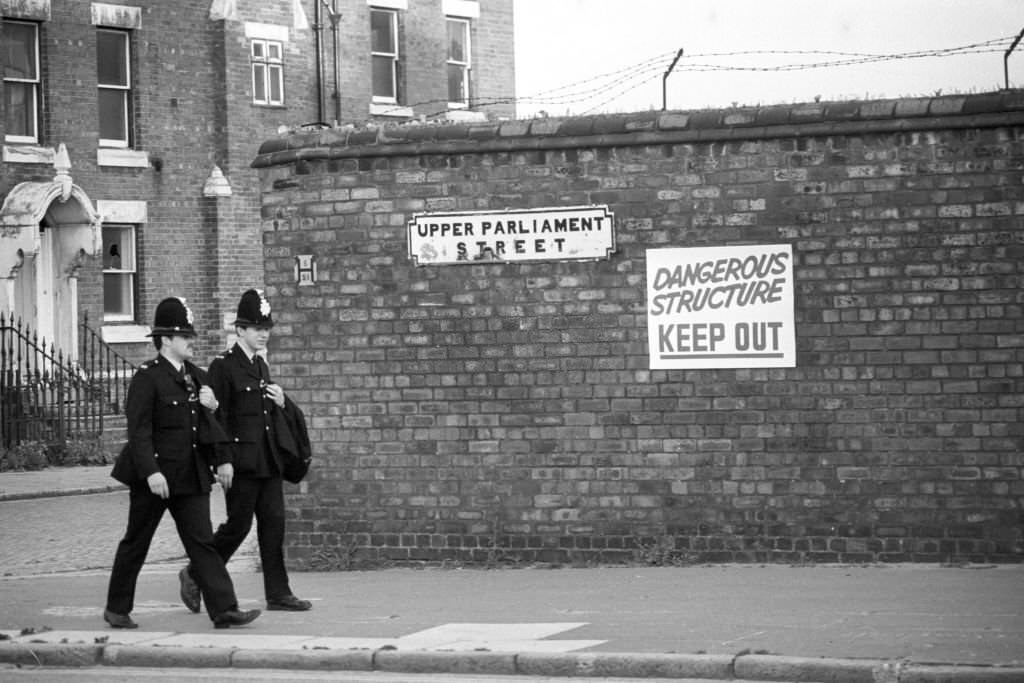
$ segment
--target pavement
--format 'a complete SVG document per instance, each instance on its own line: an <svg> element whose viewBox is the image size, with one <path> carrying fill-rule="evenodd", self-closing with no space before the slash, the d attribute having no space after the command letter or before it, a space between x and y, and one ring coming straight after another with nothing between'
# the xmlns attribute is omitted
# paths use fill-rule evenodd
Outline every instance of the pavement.
<svg viewBox="0 0 1024 683"><path fill-rule="evenodd" d="M266 612L248 627L215 631L206 615L189 613L179 602L176 573L184 558L170 528L163 556L151 558L140 577L135 612L139 631L107 629L101 617L109 568L95 560L82 560L76 537L93 535L110 559L123 517L115 520L112 538L102 538L91 511L102 510L103 517L127 513L127 492L109 477L109 467L79 467L28 473L0 473L0 512L6 528L16 519L20 533L3 537L0 565L0 678L5 667L110 667L256 669L443 674L459 681L500 675L858 683L1024 683L1024 565L752 565L650 566L384 569L375 571L291 573L293 591L315 605L309 613ZM251 553L228 564L243 609L263 607L261 575ZM41 547L53 549L53 562L26 562ZM65 522L47 522L44 509Z"/></svg>
<svg viewBox="0 0 1024 683"><path fill-rule="evenodd" d="M10 471L0 472L0 501L9 501L106 492L127 489L124 485L110 477L111 465L102 466L56 467L33 471Z"/></svg>

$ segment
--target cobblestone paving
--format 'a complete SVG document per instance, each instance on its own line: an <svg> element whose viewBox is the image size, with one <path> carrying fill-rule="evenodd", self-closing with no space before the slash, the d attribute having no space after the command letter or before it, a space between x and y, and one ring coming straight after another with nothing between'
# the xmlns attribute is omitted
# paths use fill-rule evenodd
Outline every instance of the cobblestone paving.
<svg viewBox="0 0 1024 683"><path fill-rule="evenodd" d="M16 576L110 568L118 544L127 525L128 491L124 490L108 493L62 496L21 500L0 501L0 575ZM147 560L147 566L163 562L181 562L185 555L170 515L165 514L150 549ZM211 495L211 517L215 529L225 516L223 495L216 488ZM256 557L255 524L254 529L236 555L238 559Z"/></svg>

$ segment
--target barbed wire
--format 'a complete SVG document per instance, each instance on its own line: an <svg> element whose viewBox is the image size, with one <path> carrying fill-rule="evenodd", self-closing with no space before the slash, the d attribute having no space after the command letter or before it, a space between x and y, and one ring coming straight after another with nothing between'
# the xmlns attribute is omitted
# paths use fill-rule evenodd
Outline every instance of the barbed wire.
<svg viewBox="0 0 1024 683"><path fill-rule="evenodd" d="M888 54L809 50L748 50L725 52L701 53L688 56L684 54L677 67L678 71L702 72L707 71L733 71L782 72L851 66L890 61L913 59L952 57L969 54L1000 52L1014 37L1008 36L987 41L949 48ZM729 58L753 56L791 56L795 55L812 56L831 55L847 58L812 62L763 66L698 63L689 60L712 58ZM579 96L575 101L590 99L585 96L597 90L607 90L607 86L585 90L577 90L562 96L557 100L545 98L542 94L519 98L520 101L550 104L564 104L569 96ZM652 64L659 69L667 65L674 52L634 65L635 71L627 72L628 68L611 73L616 74L626 72L632 75L642 76L647 71L646 66ZM623 79L617 79L609 83L612 87ZM654 78L646 78L645 83Z"/></svg>
<svg viewBox="0 0 1024 683"><path fill-rule="evenodd" d="M841 68L869 64L931 58L946 58L977 54L1003 52L1015 36L1006 36L960 46L895 53L873 53L826 50L746 50L683 54L674 71L699 73L704 72L791 72L816 69ZM581 80L523 96L501 96L473 99L473 107L484 107L508 104L537 104L555 106L582 103L611 94L611 96L587 108L581 113L588 113L609 104L661 76L678 52L674 50L647 58L639 62ZM768 65L733 64L699 61L694 60L717 60L750 57L836 57L832 59ZM446 105L448 101L435 99L400 106L396 105L395 110L432 105ZM428 119L445 114L446 108L426 115Z"/></svg>

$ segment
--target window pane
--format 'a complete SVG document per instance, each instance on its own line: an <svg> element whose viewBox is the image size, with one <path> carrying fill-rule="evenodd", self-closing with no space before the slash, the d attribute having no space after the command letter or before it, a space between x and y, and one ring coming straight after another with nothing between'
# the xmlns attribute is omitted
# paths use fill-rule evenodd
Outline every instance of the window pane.
<svg viewBox="0 0 1024 683"><path fill-rule="evenodd" d="M103 248L103 266L105 270L117 270L134 271L134 233L132 227L104 226L102 230Z"/></svg>
<svg viewBox="0 0 1024 683"><path fill-rule="evenodd" d="M448 67L448 102L466 103L465 78L466 71L462 66L449 64Z"/></svg>
<svg viewBox="0 0 1024 683"><path fill-rule="evenodd" d="M280 61L282 57L282 48L280 43L268 43L268 59Z"/></svg>
<svg viewBox="0 0 1024 683"><path fill-rule="evenodd" d="M132 317L134 313L133 308L133 273L113 273L105 272L104 277L104 316Z"/></svg>
<svg viewBox="0 0 1024 683"><path fill-rule="evenodd" d="M466 37L467 23L462 21L448 20L447 24L448 50L448 59L461 62L467 62Z"/></svg>
<svg viewBox="0 0 1024 683"><path fill-rule="evenodd" d="M121 237L118 231L112 231L105 229L103 231L103 266L105 270L121 270L123 262L121 248Z"/></svg>
<svg viewBox="0 0 1024 683"><path fill-rule="evenodd" d="M115 90L99 90L99 117L100 139L120 141L127 143L127 91Z"/></svg>
<svg viewBox="0 0 1024 683"><path fill-rule="evenodd" d="M270 102L279 104L283 102L282 69L278 66L269 66L269 73Z"/></svg>
<svg viewBox="0 0 1024 683"><path fill-rule="evenodd" d="M264 43L260 41L254 41L252 44L252 56L256 58L262 58L264 55Z"/></svg>
<svg viewBox="0 0 1024 683"><path fill-rule="evenodd" d="M131 227L121 228L123 234L120 250L121 254L122 270L135 272L136 268L135 229Z"/></svg>
<svg viewBox="0 0 1024 683"><path fill-rule="evenodd" d="M372 37L371 48L372 52L395 53L395 38L393 34L394 17L394 13L386 11L371 10L371 31Z"/></svg>
<svg viewBox="0 0 1024 683"><path fill-rule="evenodd" d="M36 27L30 24L16 23L5 23L3 27L4 62L4 77L31 80L37 80L36 47Z"/></svg>
<svg viewBox="0 0 1024 683"><path fill-rule="evenodd" d="M98 82L102 85L128 86L127 43L127 34L119 32L100 30L97 34L97 58Z"/></svg>
<svg viewBox="0 0 1024 683"><path fill-rule="evenodd" d="M373 97L395 98L394 73L394 60L390 57L382 57L374 56L372 59L372 69Z"/></svg>
<svg viewBox="0 0 1024 683"><path fill-rule="evenodd" d="M267 102L266 83L266 66L262 64L253 64L253 83L254 101L259 102Z"/></svg>
<svg viewBox="0 0 1024 683"><path fill-rule="evenodd" d="M5 134L9 137L17 136L36 138L35 126L36 118L35 89L34 85L25 83L7 82L4 89Z"/></svg>

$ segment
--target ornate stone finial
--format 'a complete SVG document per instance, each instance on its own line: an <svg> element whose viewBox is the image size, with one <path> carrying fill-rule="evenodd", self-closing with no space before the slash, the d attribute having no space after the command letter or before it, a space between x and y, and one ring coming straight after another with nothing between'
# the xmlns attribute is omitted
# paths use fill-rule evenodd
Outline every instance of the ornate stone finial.
<svg viewBox="0 0 1024 683"><path fill-rule="evenodd" d="M214 165L210 175L204 184L203 193L204 197L217 197L232 196L231 185L218 166Z"/></svg>
<svg viewBox="0 0 1024 683"><path fill-rule="evenodd" d="M65 274L67 277L76 278L79 276L79 272L88 255L85 249L80 248L76 254L71 258L65 270Z"/></svg>
<svg viewBox="0 0 1024 683"><path fill-rule="evenodd" d="M15 255L15 259L9 273L6 277L10 279L16 278L24 265L25 257L25 251L21 248L17 248Z"/></svg>
<svg viewBox="0 0 1024 683"><path fill-rule="evenodd" d="M53 182L59 185L61 190L60 199L61 202L66 202L71 194L73 182L70 174L71 164L68 152L64 143L60 143L55 153L53 164L55 171Z"/></svg>

